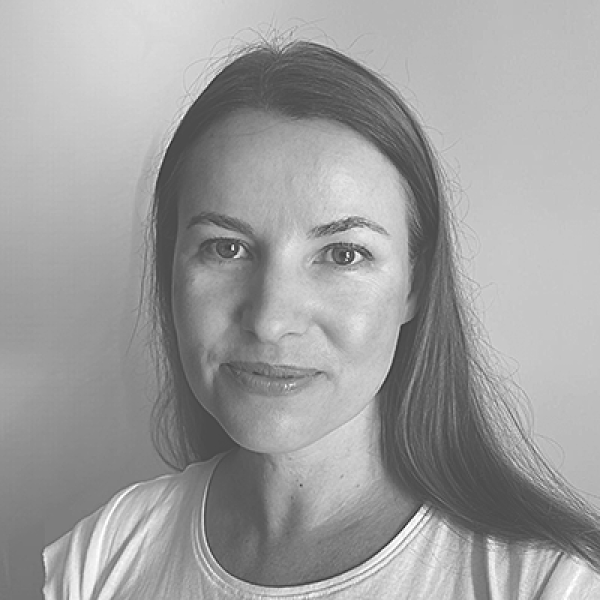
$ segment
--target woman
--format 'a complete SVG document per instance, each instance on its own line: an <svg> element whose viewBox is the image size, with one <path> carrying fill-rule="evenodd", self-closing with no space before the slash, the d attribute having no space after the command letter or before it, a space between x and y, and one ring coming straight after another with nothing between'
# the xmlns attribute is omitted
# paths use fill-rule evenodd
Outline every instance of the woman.
<svg viewBox="0 0 600 600"><path fill-rule="evenodd" d="M597 518L541 460L523 434L501 390L481 364L458 285L451 226L439 169L423 131L399 96L378 77L341 54L317 44L298 42L282 47L265 45L247 50L216 76L183 118L167 150L157 180L153 216L156 320L162 346L164 384L157 410L157 443L165 460L183 472L128 488L46 551L46 598L289 598L461 598L600 598L600 531Z"/></svg>

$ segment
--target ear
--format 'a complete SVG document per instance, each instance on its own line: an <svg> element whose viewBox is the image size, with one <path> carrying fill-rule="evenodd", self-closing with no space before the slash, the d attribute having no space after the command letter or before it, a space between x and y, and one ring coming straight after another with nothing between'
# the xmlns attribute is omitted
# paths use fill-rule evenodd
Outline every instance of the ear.
<svg viewBox="0 0 600 600"><path fill-rule="evenodd" d="M413 319L417 312L420 306L420 302L425 280L426 271L424 258L422 256L417 259L412 267L411 278L411 289L408 295L406 303L406 311L404 321L406 323Z"/></svg>

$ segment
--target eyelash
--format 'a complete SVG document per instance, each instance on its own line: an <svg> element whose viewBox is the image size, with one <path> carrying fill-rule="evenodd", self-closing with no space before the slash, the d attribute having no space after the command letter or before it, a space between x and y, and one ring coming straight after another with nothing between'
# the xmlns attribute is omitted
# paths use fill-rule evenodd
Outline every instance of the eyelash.
<svg viewBox="0 0 600 600"><path fill-rule="evenodd" d="M246 253L251 254L246 244L240 240L233 238L213 238L208 240L207 240L200 245L199 253L204 256L208 256L208 258L220 262L230 262L240 260L244 260L239 258L226 258L218 255L216 248L217 244L222 243L232 245L236 245L244 249Z"/></svg>
<svg viewBox="0 0 600 600"><path fill-rule="evenodd" d="M348 264L346 265L338 264L333 261L330 263L336 268L346 270L352 270L357 268L365 262L369 262L373 260L373 256L371 252L363 246L352 243L344 242L330 244L321 251L321 255L324 255L331 251L340 249L342 250L354 252L361 256L361 260L355 263Z"/></svg>
<svg viewBox="0 0 600 600"><path fill-rule="evenodd" d="M348 264L339 264L332 260L330 261L321 259L316 262L321 264L326 263L330 263L334 268L344 270L353 270L359 267L366 262L371 262L373 259L373 254L365 247L357 244L346 242L331 243L320 251L319 256L323 257L334 250L340 250L353 252L361 256L361 260ZM237 245L240 249L244 249L247 254L252 255L245 242L234 238L213 238L204 242L200 246L199 253L209 258L218 262L232 262L246 260L246 258L226 258L219 255L216 250L217 244L224 243L232 246Z"/></svg>

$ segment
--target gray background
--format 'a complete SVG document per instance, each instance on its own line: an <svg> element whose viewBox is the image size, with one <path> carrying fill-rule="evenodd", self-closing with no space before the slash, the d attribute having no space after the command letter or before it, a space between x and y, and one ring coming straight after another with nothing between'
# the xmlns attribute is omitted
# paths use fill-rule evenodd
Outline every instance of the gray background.
<svg viewBox="0 0 600 600"><path fill-rule="evenodd" d="M364 0L103 0L4 0L0 9L0 170L1 174L0 229L0 597L7 595L9 577L14 585L12 599L31 598L40 585L40 550L129 483L165 472L149 443L148 420L154 380L142 351L145 328L131 341L139 292L144 222L153 175L169 130L213 61L241 42L257 38L250 26L268 35L272 25L281 31L297 28L300 36L332 44L391 78L420 114L448 172L459 219L463 222L465 271L479 283L473 299L500 355L500 367L526 390L533 408L536 437L548 457L579 489L600 496L598 461L600 298L599 240L600 222L600 3L593 0L414 1Z"/></svg>

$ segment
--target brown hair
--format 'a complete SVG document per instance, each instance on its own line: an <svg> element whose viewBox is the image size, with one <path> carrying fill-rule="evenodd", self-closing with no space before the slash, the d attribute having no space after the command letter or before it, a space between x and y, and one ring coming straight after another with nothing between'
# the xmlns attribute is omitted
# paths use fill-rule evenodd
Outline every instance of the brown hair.
<svg viewBox="0 0 600 600"><path fill-rule="evenodd" d="M176 342L171 303L172 265L177 228L176 188L179 170L186 153L212 125L241 109L255 109L279 114L293 119L321 118L344 124L371 142L395 165L408 187L410 198L410 251L413 264L422 275L419 312L402 328L393 364L379 394L382 427L381 452L388 472L423 501L429 502L472 530L510 540L546 542L583 557L600 567L600 530L597 516L544 461L526 435L510 405L510 393L491 376L479 351L468 306L462 297L455 255L456 244L438 162L420 124L397 92L385 80L341 53L315 43L300 41L281 46L266 43L247 49L218 73L184 115L167 149L158 175L152 218L154 250L153 296L161 360L162 388L156 406L155 444L165 461L178 468L228 449L235 444L192 394L183 371Z"/></svg>

